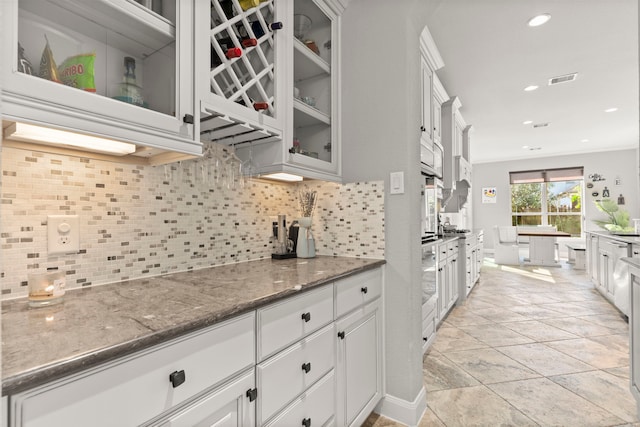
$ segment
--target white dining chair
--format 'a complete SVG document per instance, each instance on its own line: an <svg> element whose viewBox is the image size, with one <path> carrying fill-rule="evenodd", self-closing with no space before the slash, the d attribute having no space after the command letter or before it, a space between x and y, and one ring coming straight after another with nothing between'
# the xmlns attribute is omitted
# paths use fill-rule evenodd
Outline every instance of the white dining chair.
<svg viewBox="0 0 640 427"><path fill-rule="evenodd" d="M518 239L517 230L515 226L494 226L494 259L496 264L515 265L519 265L520 261Z"/></svg>

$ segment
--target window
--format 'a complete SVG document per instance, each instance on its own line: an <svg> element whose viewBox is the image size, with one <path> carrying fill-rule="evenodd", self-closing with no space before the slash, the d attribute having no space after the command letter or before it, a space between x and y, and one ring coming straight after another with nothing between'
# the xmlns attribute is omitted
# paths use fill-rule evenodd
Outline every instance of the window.
<svg viewBox="0 0 640 427"><path fill-rule="evenodd" d="M512 225L543 225L556 226L559 231L563 231L577 237L581 235L582 223L583 167L546 170L515 172L510 172L512 217Z"/></svg>

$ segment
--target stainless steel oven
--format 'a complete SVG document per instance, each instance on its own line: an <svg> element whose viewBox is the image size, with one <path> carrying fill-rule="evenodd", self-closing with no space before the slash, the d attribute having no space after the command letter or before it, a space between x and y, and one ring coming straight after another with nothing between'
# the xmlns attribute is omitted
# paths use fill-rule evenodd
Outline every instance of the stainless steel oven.
<svg viewBox="0 0 640 427"><path fill-rule="evenodd" d="M436 176L424 176L424 183L421 192L421 204L422 214L421 216L422 222L421 226L422 230L421 236L423 244L425 242L436 240L438 237L438 216L440 209L440 204L442 197L442 183Z"/></svg>

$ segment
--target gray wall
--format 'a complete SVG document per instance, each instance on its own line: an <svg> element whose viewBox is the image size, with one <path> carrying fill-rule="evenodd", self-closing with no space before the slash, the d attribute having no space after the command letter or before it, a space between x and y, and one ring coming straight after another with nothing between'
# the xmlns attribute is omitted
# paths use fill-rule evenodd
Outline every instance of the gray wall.
<svg viewBox="0 0 640 427"><path fill-rule="evenodd" d="M343 16L342 29L342 90L345 95L342 103L343 178L345 182L385 180L385 188L389 189L389 172L403 171L405 178L405 193L400 195L385 194L385 256L387 261L386 276L385 328L386 338L386 390L387 394L412 403L422 389L421 315L419 197L420 82L419 36L426 23L426 15L419 10L424 9L419 0L404 0L400 8L396 2L384 0L351 0Z"/></svg>
<svg viewBox="0 0 640 427"><path fill-rule="evenodd" d="M594 189L585 189L585 198L582 203L585 219L584 227L586 231L600 229L593 223L593 219L605 219L604 215L596 209L591 192L596 189L600 194L605 185L609 189L611 198L616 200L620 193L624 195L626 203L624 207L630 214L631 218L640 218L638 178L638 150L615 151L581 154L490 163L473 164L473 173L472 199L473 207L473 227L485 229L485 247L493 249L492 227L496 225L511 225L511 217L509 171L515 171L580 166L584 167L585 184L591 181L588 176L595 173L603 175L607 180L594 183ZM495 204L482 204L482 187L496 187L497 195ZM622 185L615 185L616 176L620 178Z"/></svg>

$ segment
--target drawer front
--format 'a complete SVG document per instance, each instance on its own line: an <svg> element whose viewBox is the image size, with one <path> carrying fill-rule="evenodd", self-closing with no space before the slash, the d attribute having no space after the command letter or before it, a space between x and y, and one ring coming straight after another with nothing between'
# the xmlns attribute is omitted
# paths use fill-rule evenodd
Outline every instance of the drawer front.
<svg viewBox="0 0 640 427"><path fill-rule="evenodd" d="M366 304L380 296L382 292L382 273L381 269L377 268L374 270L359 274L340 280L335 283L336 299L336 317L339 317L362 305Z"/></svg>
<svg viewBox="0 0 640 427"><path fill-rule="evenodd" d="M141 353L73 377L17 395L12 398L15 426L31 426L84 425L89 426L139 425L191 397L249 367L255 363L255 316L251 313L230 321ZM184 370L184 382L174 387L170 381L170 374Z"/></svg>
<svg viewBox="0 0 640 427"><path fill-rule="evenodd" d="M301 426L305 420L309 420L311 426L318 426L335 425L334 387L335 379L334 371L332 371L297 399L268 424L267 427L286 426Z"/></svg>
<svg viewBox="0 0 640 427"><path fill-rule="evenodd" d="M333 285L326 285L319 289L307 292L299 296L290 298L257 311L258 331L258 361L261 361L333 321Z"/></svg>
<svg viewBox="0 0 640 427"><path fill-rule="evenodd" d="M333 323L314 334L304 339L257 366L257 386L260 391L258 402L258 424L262 424L328 372L333 369L335 356L335 329Z"/></svg>
<svg viewBox="0 0 640 427"><path fill-rule="evenodd" d="M454 252L458 250L459 240L453 240L455 241L448 242L447 245L447 256L450 256L454 254Z"/></svg>

